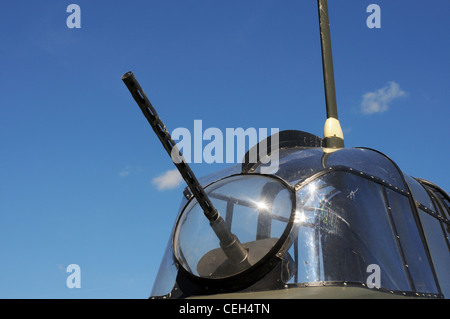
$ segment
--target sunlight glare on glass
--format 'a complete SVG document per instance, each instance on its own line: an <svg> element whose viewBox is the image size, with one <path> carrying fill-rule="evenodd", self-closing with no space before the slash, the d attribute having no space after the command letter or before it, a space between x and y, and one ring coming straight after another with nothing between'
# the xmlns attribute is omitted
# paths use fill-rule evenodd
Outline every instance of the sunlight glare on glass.
<svg viewBox="0 0 450 319"><path fill-rule="evenodd" d="M311 195L312 193L312 195L315 194L317 191L317 185L315 184L310 184L309 187L309 189L308 189Z"/></svg>
<svg viewBox="0 0 450 319"><path fill-rule="evenodd" d="M294 222L297 223L303 223L306 219L304 212L301 210L297 210L295 213Z"/></svg>
<svg viewBox="0 0 450 319"><path fill-rule="evenodd" d="M260 210L266 210L268 209L268 205L265 202L261 201L259 202L257 202L255 203L257 208Z"/></svg>

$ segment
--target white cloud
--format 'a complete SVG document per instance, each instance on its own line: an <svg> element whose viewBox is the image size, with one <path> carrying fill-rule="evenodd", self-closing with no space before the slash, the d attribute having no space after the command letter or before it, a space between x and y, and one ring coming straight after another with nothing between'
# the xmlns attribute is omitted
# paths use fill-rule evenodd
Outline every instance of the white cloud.
<svg viewBox="0 0 450 319"><path fill-rule="evenodd" d="M183 180L181 175L176 168L172 170L169 170L163 174L153 179L152 182L158 189L158 190L173 189L177 187L181 184Z"/></svg>
<svg viewBox="0 0 450 319"><path fill-rule="evenodd" d="M123 178L129 175L130 175L131 171L131 167L132 166L128 165L126 167L119 172L119 176Z"/></svg>
<svg viewBox="0 0 450 319"><path fill-rule="evenodd" d="M406 96L407 93L401 90L399 85L395 82L389 82L386 86L374 92L368 92L363 95L363 100L361 104L361 109L362 113L367 114L382 113L388 110L391 102L395 99Z"/></svg>

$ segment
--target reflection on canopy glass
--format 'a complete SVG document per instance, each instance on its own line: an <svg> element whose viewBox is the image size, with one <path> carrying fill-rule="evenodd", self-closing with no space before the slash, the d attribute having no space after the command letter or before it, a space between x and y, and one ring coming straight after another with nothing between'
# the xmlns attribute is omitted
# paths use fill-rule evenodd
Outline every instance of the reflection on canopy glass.
<svg viewBox="0 0 450 319"><path fill-rule="evenodd" d="M388 214L383 187L366 179L344 172L333 172L312 181L297 192L297 206L298 216L297 221L298 235L296 244L291 247L290 253L297 256L297 272L291 282L315 282L319 281L360 282L365 283L368 276L367 267L372 264L378 265L382 271L381 280L381 287L403 291L410 289Z"/></svg>
<svg viewBox="0 0 450 319"><path fill-rule="evenodd" d="M224 252L217 237L205 217L201 208L194 199L186 207L181 215L176 227L174 238L174 250L176 258L185 270L197 277L218 279L232 276L245 270L256 264L267 255L276 245L280 246L279 240L288 233L286 229L293 209L293 193L277 179L261 176L239 175L222 180L207 187L206 191L213 204L223 217L228 228L239 240L248 252L248 258L249 264L244 268L234 267Z"/></svg>

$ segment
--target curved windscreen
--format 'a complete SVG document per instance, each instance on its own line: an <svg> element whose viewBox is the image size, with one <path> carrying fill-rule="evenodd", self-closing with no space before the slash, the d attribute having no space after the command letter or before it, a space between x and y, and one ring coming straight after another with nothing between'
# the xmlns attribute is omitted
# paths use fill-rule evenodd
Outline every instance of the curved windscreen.
<svg viewBox="0 0 450 319"><path fill-rule="evenodd" d="M262 290L290 287L313 283L355 284L359 286L374 287L404 294L421 292L437 295L440 291L434 279L432 264L426 251L427 247L418 227L412 198L404 182L404 177L411 188L413 196L417 194L409 177L403 175L389 158L373 150L360 148L342 149L329 153L320 148L280 149L279 169L272 175L260 175L262 166L255 166L252 172L233 175L209 184L211 178L207 179L205 191L219 213L228 233L237 238L240 252L245 251L245 258L236 263L229 248L224 246L195 199L187 196L175 226L152 293L156 295L166 294L172 289L173 294L183 289L176 284L185 284L186 278L198 288L207 287L210 294L213 286L220 287L231 284L219 291L226 292L228 288ZM417 196L418 200L426 207L431 205Z"/></svg>
<svg viewBox="0 0 450 319"><path fill-rule="evenodd" d="M299 181L303 180L313 175L318 172L322 171L324 167L321 160L325 153L323 152L322 148L290 148L286 149L281 149L279 153L278 170L274 174L293 185ZM260 165L255 169L255 173L262 173L262 169L268 165Z"/></svg>
<svg viewBox="0 0 450 319"><path fill-rule="evenodd" d="M375 176L393 187L397 187L399 189L405 189L401 173L391 160L390 160L384 155L378 152L369 149L359 148L354 148L350 149L342 149L336 152L331 153L326 160L327 166L331 167L334 166L346 166L358 171L363 172L367 175Z"/></svg>
<svg viewBox="0 0 450 319"><path fill-rule="evenodd" d="M323 148L291 148L287 149L280 149L279 154L278 169L274 174L293 185L301 182L321 171L327 170L331 167L352 169L356 173L362 172L366 175L375 177L394 188L405 190L401 173L393 162L381 153L368 149L361 148L341 149L331 152L325 152ZM260 165L255 169L255 173L261 173L264 165Z"/></svg>
<svg viewBox="0 0 450 319"><path fill-rule="evenodd" d="M396 205L390 206L394 200L392 196L387 194L384 187L365 178L346 172L332 172L315 179L301 188L297 193L297 202L296 227L298 234L295 243L289 252L299 257L296 261L297 271L292 283L329 281L338 282L356 282L396 291L412 291L401 251L397 234L393 224L392 215L398 216L413 217L410 208ZM429 272L424 255L420 255L418 260L413 255L409 260L417 269L421 267ZM424 251L420 246L415 248L418 255ZM426 291L435 291L435 287L426 287Z"/></svg>
<svg viewBox="0 0 450 319"><path fill-rule="evenodd" d="M174 253L177 260L182 267L191 274L197 277L215 279L226 278L246 270L255 265L267 256L271 252L279 248L289 232L287 228L294 206L294 196L292 191L283 183L277 179L256 175L237 175L212 184L205 189L213 204L224 220L226 226L237 238L248 252L248 261L244 266L235 267L220 242L196 200L192 200L185 208L176 225L174 236Z"/></svg>

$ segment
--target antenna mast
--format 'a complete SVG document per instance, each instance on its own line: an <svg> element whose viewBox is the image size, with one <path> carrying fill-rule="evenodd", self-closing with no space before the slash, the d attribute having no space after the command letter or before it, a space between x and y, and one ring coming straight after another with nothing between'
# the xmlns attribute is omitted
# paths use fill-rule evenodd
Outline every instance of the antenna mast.
<svg viewBox="0 0 450 319"><path fill-rule="evenodd" d="M326 120L324 128L324 148L344 148L344 139L341 127L338 119L336 98L335 85L333 66L330 29L329 22L327 0L318 0L318 4L322 57L323 72L326 103L327 120Z"/></svg>

